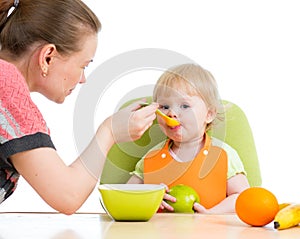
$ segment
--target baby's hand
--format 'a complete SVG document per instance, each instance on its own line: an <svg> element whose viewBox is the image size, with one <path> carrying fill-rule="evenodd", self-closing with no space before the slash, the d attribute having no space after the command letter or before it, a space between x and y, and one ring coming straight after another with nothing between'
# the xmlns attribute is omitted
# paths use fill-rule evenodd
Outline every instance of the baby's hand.
<svg viewBox="0 0 300 239"><path fill-rule="evenodd" d="M208 211L205 207L200 204L196 202L196 204L195 202L193 208L196 213L200 213L204 214L208 213Z"/></svg>
<svg viewBox="0 0 300 239"><path fill-rule="evenodd" d="M167 201L176 202L176 198L172 196L169 193L168 195L169 189L165 184L166 190L166 194L165 192L163 200L160 206L160 208L161 210L174 211L173 207L168 204Z"/></svg>

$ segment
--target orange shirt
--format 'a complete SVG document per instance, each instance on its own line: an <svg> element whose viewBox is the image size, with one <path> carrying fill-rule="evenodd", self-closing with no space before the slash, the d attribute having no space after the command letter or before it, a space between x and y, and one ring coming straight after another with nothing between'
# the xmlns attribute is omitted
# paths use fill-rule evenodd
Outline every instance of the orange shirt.
<svg viewBox="0 0 300 239"><path fill-rule="evenodd" d="M206 135L205 140L205 144L195 159L188 162L178 162L172 158L169 152L169 148L171 140L168 140L162 149L152 151L148 154L146 156L144 160L144 183L165 183L169 188L178 184L184 184L193 187L199 195L201 205L207 208L213 207L226 198L227 178L227 170L228 166L227 161L227 153L221 148L216 146L212 146L210 137Z"/></svg>

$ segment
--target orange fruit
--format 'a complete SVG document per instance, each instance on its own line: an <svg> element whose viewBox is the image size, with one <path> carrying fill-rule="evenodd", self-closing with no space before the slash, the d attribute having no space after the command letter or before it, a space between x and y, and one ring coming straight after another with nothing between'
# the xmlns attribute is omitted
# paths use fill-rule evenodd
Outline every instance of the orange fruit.
<svg viewBox="0 0 300 239"><path fill-rule="evenodd" d="M264 188L260 187L252 187L243 191L238 197L236 201L235 208L237 214L240 219L247 224L254 226L262 226L266 225L274 220L275 216L279 210L279 206L276 196L268 190Z"/></svg>

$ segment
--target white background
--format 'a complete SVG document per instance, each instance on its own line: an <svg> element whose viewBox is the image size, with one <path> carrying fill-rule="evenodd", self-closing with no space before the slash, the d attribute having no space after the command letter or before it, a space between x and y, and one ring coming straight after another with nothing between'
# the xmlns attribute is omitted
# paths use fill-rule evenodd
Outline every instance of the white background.
<svg viewBox="0 0 300 239"><path fill-rule="evenodd" d="M300 202L300 192L299 188L300 174L299 137L300 131L299 96L300 63L300 23L299 4L297 0L254 0L250 1L238 0L188 0L184 1L172 0L154 0L150 1L130 0L125 1L119 0L84 0L98 15L103 26L99 36L99 43L95 59L86 71L87 76L100 64L119 54L132 50L143 48L160 48L175 51L188 57L212 72L218 83L221 96L238 104L246 113L253 130L263 179L263 186L273 192L280 202L287 201ZM53 140L61 157L69 164L76 158L78 153L73 140L73 111L79 88L61 105L57 105L37 95L32 94L51 130ZM103 97L95 114L95 126L112 113L122 96L118 91L125 93L140 84L154 83L160 73L144 71L143 78L141 73L133 73L119 79L115 84L111 85ZM0 211L52 211L22 179L14 194L0 206ZM102 211L98 201L98 193L96 190L79 211ZM130 77L140 80L127 82Z"/></svg>

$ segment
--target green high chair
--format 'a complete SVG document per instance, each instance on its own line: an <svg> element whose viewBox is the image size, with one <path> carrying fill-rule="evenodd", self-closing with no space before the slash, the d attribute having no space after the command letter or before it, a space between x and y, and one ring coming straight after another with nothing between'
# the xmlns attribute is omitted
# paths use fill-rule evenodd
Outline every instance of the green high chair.
<svg viewBox="0 0 300 239"><path fill-rule="evenodd" d="M213 125L208 134L225 142L235 149L239 155L243 163L250 186L261 186L262 181L258 158L252 131L246 116L239 106L228 101L223 100L224 112L223 120ZM108 154L100 181L100 183L126 183L131 176L130 176L129 172L133 171L137 162L153 147L166 138L159 127L156 120L155 120L152 125L144 134L141 138L133 142L121 143L113 145ZM121 108L125 107L131 103L140 99L134 99L124 104ZM147 102L151 102L152 98L147 96Z"/></svg>

